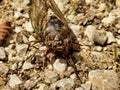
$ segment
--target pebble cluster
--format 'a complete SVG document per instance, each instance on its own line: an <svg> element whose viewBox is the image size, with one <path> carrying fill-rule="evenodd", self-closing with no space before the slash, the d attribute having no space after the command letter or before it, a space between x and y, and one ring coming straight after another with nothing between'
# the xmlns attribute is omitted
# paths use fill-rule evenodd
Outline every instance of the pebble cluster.
<svg viewBox="0 0 120 90"><path fill-rule="evenodd" d="M78 70L79 74L78 74L80 78L82 83L79 83L72 67L68 65L65 59L61 58L54 58L54 54L50 53L46 56L45 56L45 52L48 48L41 43L37 38L32 27L29 15L30 0L2 0L0 3L0 12L1 10L0 19L0 23L7 21L11 21L13 29L5 40L3 44L0 45L0 90L120 90L120 56L117 60L115 57L115 48L119 49L118 50L118 54L120 55L120 0L54 0L57 2L58 6L63 13L68 22L69 26L74 33L80 45L81 50L78 52L73 52L73 56L75 57L75 64ZM46 57L50 59L45 67L43 67L45 62Z"/></svg>

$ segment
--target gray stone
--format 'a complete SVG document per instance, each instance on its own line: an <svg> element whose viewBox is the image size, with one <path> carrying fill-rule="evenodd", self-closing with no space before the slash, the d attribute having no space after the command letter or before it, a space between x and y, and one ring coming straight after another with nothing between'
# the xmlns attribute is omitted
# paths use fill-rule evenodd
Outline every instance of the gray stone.
<svg viewBox="0 0 120 90"><path fill-rule="evenodd" d="M118 85L119 87L118 82L119 81L118 78L117 73L115 71L111 70L94 70L90 72L89 73L89 77L88 75L90 82L91 80L92 86L92 90L118 90Z"/></svg>
<svg viewBox="0 0 120 90"><path fill-rule="evenodd" d="M89 60L91 60L89 61L93 60L101 62L106 62L104 61L108 62L108 57L104 54L100 52L93 51L93 53L92 51L88 59ZM110 60L109 59L109 61L110 61Z"/></svg>
<svg viewBox="0 0 120 90"><path fill-rule="evenodd" d="M95 44L102 45L104 45L106 43L107 39L106 32L104 31L96 31L94 34L93 40Z"/></svg>
<svg viewBox="0 0 120 90"><path fill-rule="evenodd" d="M16 74L12 74L14 75L10 75L10 79L8 83L10 87L14 88L15 86L22 83L22 82Z"/></svg>
<svg viewBox="0 0 120 90"><path fill-rule="evenodd" d="M20 44L16 46L17 55L21 57L25 56L26 52L28 48L28 45L26 44Z"/></svg>
<svg viewBox="0 0 120 90"><path fill-rule="evenodd" d="M93 25L89 25L88 27L87 25L85 32L84 32L86 36L87 34L87 36L91 42L96 44L103 45L104 45L107 40L106 32L102 30L98 31L100 30L96 30L96 27Z"/></svg>
<svg viewBox="0 0 120 90"><path fill-rule="evenodd" d="M73 79L65 78L66 79L62 79L56 82L51 85L50 90L57 90L55 88L57 87L61 90L72 90L72 88L75 84Z"/></svg>
<svg viewBox="0 0 120 90"><path fill-rule="evenodd" d="M56 59L53 65L54 69L59 73L60 73L65 71L67 67L67 63L66 60L62 59Z"/></svg>
<svg viewBox="0 0 120 90"><path fill-rule="evenodd" d="M84 32L86 36L87 34L87 38L88 37L90 41L93 41L94 35L96 31L96 27L93 25L89 25L88 27L87 25L85 32Z"/></svg>
<svg viewBox="0 0 120 90"><path fill-rule="evenodd" d="M0 47L0 59L4 59L6 56L4 47Z"/></svg>

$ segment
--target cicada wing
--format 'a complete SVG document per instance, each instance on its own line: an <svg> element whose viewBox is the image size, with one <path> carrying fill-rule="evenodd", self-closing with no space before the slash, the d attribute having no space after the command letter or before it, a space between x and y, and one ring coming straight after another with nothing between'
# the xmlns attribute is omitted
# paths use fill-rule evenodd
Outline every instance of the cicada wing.
<svg viewBox="0 0 120 90"><path fill-rule="evenodd" d="M48 2L47 2L49 7L56 15L61 22L64 23L65 26L68 30L68 25L66 19L65 20L64 16L58 7L54 0L48 0Z"/></svg>
<svg viewBox="0 0 120 90"><path fill-rule="evenodd" d="M41 29L42 31L44 29L47 22L47 12L48 8L46 6L46 2L43 0L31 0L31 4L30 11L29 16L30 14L31 21L33 28L37 34L39 34Z"/></svg>

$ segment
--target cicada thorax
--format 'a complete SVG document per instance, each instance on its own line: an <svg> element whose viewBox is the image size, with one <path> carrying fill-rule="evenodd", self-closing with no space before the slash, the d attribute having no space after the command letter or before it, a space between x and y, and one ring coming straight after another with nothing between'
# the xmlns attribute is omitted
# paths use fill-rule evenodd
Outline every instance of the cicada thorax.
<svg viewBox="0 0 120 90"><path fill-rule="evenodd" d="M63 23L58 19L54 16L51 16L50 20L49 21L46 25L46 27L44 31L43 32L44 40L46 41L44 41L46 46L53 50L55 52L62 52L63 54L63 52L67 54L68 54L69 49L71 44L71 40L69 36L71 36L68 34L70 34L69 30L67 30Z"/></svg>

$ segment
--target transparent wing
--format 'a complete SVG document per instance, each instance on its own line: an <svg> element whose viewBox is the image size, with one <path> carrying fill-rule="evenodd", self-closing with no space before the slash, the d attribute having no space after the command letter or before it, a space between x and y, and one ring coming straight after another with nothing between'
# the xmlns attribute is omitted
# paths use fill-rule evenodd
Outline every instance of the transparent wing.
<svg viewBox="0 0 120 90"><path fill-rule="evenodd" d="M48 7L47 9L45 0L31 0L31 4L30 11L29 15L30 15L32 25L36 33L39 34L41 29L42 31L45 27L47 22L47 15Z"/></svg>
<svg viewBox="0 0 120 90"><path fill-rule="evenodd" d="M68 25L65 18L64 17L64 16L58 7L54 0L48 0L47 2L49 7L56 15L59 19L60 20L61 20L62 24L63 22L66 28L67 29L68 29Z"/></svg>

